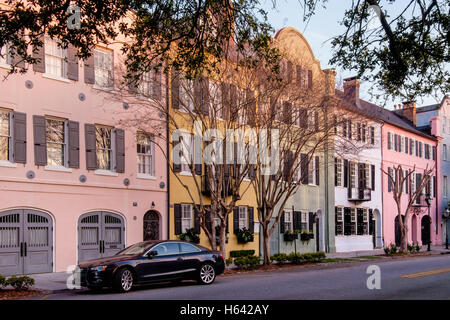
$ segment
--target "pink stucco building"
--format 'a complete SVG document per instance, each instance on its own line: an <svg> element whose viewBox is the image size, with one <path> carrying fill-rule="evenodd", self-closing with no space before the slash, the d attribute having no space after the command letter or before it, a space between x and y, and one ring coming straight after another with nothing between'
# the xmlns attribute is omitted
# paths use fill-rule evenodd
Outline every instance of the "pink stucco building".
<svg viewBox="0 0 450 320"><path fill-rule="evenodd" d="M428 237L433 245L441 244L441 216L437 205L441 192L441 185L438 174L440 161L439 143L439 117L434 117L431 122L431 132L421 132L416 126L416 106L414 102L404 104L393 112L379 108L379 116L384 122L382 129L382 169L388 173L395 166L401 165L404 171L416 169L411 186L405 185L402 200L402 209L406 207L412 188L413 192L419 184L425 168L434 168L433 177L415 206L416 213L411 216L408 226L408 242L426 246ZM386 174L382 174L383 196L383 237L385 247L395 243L399 244L400 235L397 224L397 208L392 193L392 186ZM425 199L428 194L431 199L429 209Z"/></svg>
<svg viewBox="0 0 450 320"><path fill-rule="evenodd" d="M28 70L25 75L12 75L3 82L11 61L6 54L0 61L0 176L0 274L12 274L63 271L80 261L113 254L127 245L146 239L167 239L167 171L165 157L155 143L164 148L164 130L156 138L151 134L155 126L149 118L158 119L158 115L148 117L147 122L134 127L120 121L135 113L134 105L119 95L118 65L122 58L119 46L113 45L95 48L92 57L84 62L78 60L70 47L65 50L59 48L54 40L44 38L45 47L36 54L41 58L41 62ZM146 77L138 92L155 95L155 99L166 96L156 83L157 74ZM151 99L141 98L141 105L152 103Z"/></svg>

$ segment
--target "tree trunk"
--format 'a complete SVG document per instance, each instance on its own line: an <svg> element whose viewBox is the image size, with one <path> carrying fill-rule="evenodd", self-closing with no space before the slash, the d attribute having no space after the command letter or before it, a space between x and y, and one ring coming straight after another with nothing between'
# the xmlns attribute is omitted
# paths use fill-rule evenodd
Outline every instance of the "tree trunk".
<svg viewBox="0 0 450 320"><path fill-rule="evenodd" d="M226 258L227 260L226 251L226 226L225 222L222 221L220 227L220 251L225 260Z"/></svg>
<svg viewBox="0 0 450 320"><path fill-rule="evenodd" d="M263 225L262 223L263 241L263 247L264 257L263 261L264 265L270 265L271 263L270 258L271 254L270 241L270 235L268 223L264 223Z"/></svg>

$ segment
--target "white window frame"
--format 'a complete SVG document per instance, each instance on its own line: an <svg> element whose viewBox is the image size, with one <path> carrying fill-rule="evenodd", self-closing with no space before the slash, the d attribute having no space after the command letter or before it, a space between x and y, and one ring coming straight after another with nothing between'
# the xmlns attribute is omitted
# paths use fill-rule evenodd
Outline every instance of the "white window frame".
<svg viewBox="0 0 450 320"><path fill-rule="evenodd" d="M181 232L185 234L186 230L191 229L194 227L193 218L193 208L192 204L181 204Z"/></svg>
<svg viewBox="0 0 450 320"><path fill-rule="evenodd" d="M443 178L443 196L444 198L448 198L448 177L444 175Z"/></svg>
<svg viewBox="0 0 450 320"><path fill-rule="evenodd" d="M110 158L110 163L109 168L99 168L96 170L104 171L108 171L113 172L115 165L115 139L114 128L109 126L101 125L96 125L98 124L95 125L96 129L96 136L97 134L97 128L103 128L109 130L110 130L110 149L106 149L102 148L104 150L109 150ZM96 151L97 153L99 149L97 143L97 136L96 138ZM97 167L98 165L98 153L96 154L97 160Z"/></svg>
<svg viewBox="0 0 450 320"><path fill-rule="evenodd" d="M47 76L53 78L67 80L67 49L64 49L59 46L59 41L55 39L51 39L47 34L44 39L45 68L44 76ZM50 61L59 61L60 65L59 72L54 73L50 69Z"/></svg>
<svg viewBox="0 0 450 320"><path fill-rule="evenodd" d="M286 231L294 231L293 227L293 214L292 209L284 209L284 227Z"/></svg>
<svg viewBox="0 0 450 320"><path fill-rule="evenodd" d="M143 136L149 141L148 147L148 152L144 153L140 152L137 153L137 169L138 175L142 176L155 177L155 155L154 136L140 131L136 133L136 144L139 145L139 136ZM142 161L144 164L144 170L142 170ZM148 162L148 173L146 170L147 164Z"/></svg>
<svg viewBox="0 0 450 320"><path fill-rule="evenodd" d="M193 99L194 91L194 84L193 80L182 77L180 80L179 93L179 97L180 101L179 106L179 110L184 113L189 113L194 111L194 103Z"/></svg>
<svg viewBox="0 0 450 320"><path fill-rule="evenodd" d="M342 186L343 182L343 160L341 158L337 158L337 170L336 174L337 178L337 186Z"/></svg>
<svg viewBox="0 0 450 320"><path fill-rule="evenodd" d="M371 189L371 164L369 163L365 163L364 170L365 179L366 183L365 188L367 189Z"/></svg>
<svg viewBox="0 0 450 320"><path fill-rule="evenodd" d="M239 229L243 229L244 228L248 229L249 227L249 222L248 207L246 206L239 206L238 208L238 212L239 218L238 216L239 225Z"/></svg>
<svg viewBox="0 0 450 320"><path fill-rule="evenodd" d="M340 236L344 235L344 217L343 219L344 213L344 207L340 206L336 206L336 220L337 222L342 224L342 229L341 227L342 232L340 234L336 234L336 236Z"/></svg>
<svg viewBox="0 0 450 320"><path fill-rule="evenodd" d="M13 162L13 126L12 117L13 113L11 110L1 109L0 108L0 113L5 113L8 117L8 136L1 136L7 138L8 144L8 155L7 159L0 160L0 162L11 163Z"/></svg>
<svg viewBox="0 0 450 320"><path fill-rule="evenodd" d="M352 161L349 161L350 178L349 181L350 188L356 188L357 176L357 163Z"/></svg>
<svg viewBox="0 0 450 320"><path fill-rule="evenodd" d="M0 53L4 55L2 58L0 55L0 67L7 68L5 69L10 69L11 67L12 58L9 51L9 44L7 43L2 47L0 47Z"/></svg>
<svg viewBox="0 0 450 320"><path fill-rule="evenodd" d="M56 143L48 141L49 137L46 133L47 163L46 169L53 168L68 168L69 163L68 154L68 133L69 135L68 126L68 120L66 119L57 118L57 117L46 116L45 118L46 122L45 124L46 128L46 132L47 132L47 128L48 122L46 121L55 121L62 122L63 126L64 134L62 143ZM63 159L62 160L62 165L50 164L49 153L49 145L50 143L57 144L62 144L63 148L62 155Z"/></svg>
<svg viewBox="0 0 450 320"><path fill-rule="evenodd" d="M302 211L301 214L301 232L305 231L303 230L309 231L309 212Z"/></svg>
<svg viewBox="0 0 450 320"><path fill-rule="evenodd" d="M114 85L114 51L99 47L94 48L94 63L95 81L95 85L97 88L109 90L113 89ZM104 56L108 55L110 60L110 65L106 67L102 65L100 67L99 62L100 54ZM106 83L100 82L99 83L100 79L105 80L103 76L101 78L100 75L106 72L107 76Z"/></svg>
<svg viewBox="0 0 450 320"><path fill-rule="evenodd" d="M190 166L190 163L192 163L193 157L193 136L191 135L184 135L180 136L182 147L181 166L181 174L189 175L193 175L192 174ZM183 140L189 136L189 140L187 141ZM185 157L185 153L189 153L188 154L189 157Z"/></svg>

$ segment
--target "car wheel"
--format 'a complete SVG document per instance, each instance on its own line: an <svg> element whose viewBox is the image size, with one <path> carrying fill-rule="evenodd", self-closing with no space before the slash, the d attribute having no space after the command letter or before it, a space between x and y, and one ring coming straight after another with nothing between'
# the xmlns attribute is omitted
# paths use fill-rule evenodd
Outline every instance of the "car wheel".
<svg viewBox="0 0 450 320"><path fill-rule="evenodd" d="M214 269L213 265L209 263L205 263L200 267L198 277L198 281L200 284L207 285L211 284L214 282L216 275L215 269Z"/></svg>
<svg viewBox="0 0 450 320"><path fill-rule="evenodd" d="M134 281L133 273L129 269L125 268L119 270L118 271L115 276L114 282L114 286L117 291L122 292L126 292L130 291L133 285Z"/></svg>

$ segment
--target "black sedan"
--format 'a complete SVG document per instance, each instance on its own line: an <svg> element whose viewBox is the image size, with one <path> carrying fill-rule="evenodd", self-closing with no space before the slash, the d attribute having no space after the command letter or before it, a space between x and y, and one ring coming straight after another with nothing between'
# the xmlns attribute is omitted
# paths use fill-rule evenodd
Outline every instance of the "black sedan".
<svg viewBox="0 0 450 320"><path fill-rule="evenodd" d="M196 280L201 284L212 284L216 276L223 273L225 268L224 260L219 252L209 250L200 246L181 241L148 241L135 244L119 252L115 256L82 262L75 272L75 281L82 286L92 289L99 289L105 287L111 287L121 292L128 292L134 284L142 284L154 282L190 280Z"/></svg>

